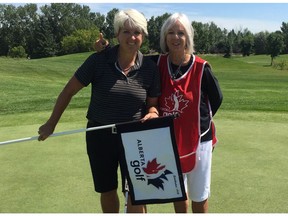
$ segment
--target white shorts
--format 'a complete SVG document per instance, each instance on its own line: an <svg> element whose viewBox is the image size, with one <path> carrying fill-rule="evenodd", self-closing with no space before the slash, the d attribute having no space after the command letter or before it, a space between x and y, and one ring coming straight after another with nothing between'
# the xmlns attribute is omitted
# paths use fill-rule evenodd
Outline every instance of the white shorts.
<svg viewBox="0 0 288 216"><path fill-rule="evenodd" d="M188 194L188 196L192 201L197 202L201 202L207 199L210 195L211 176L212 154L212 141L206 141L201 143L200 143L198 148L196 152L196 163L194 168L191 172L184 174L183 175L184 182L186 191Z"/></svg>

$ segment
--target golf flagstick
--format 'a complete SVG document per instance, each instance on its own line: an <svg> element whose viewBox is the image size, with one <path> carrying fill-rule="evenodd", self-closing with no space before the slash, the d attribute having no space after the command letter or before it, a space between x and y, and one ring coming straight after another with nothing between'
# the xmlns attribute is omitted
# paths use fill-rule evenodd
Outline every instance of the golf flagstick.
<svg viewBox="0 0 288 216"><path fill-rule="evenodd" d="M124 213L127 213L128 203L129 190L127 180L125 177L125 200Z"/></svg>
<svg viewBox="0 0 288 216"><path fill-rule="evenodd" d="M114 127L116 130L116 124L109 124L111 125L97 126L98 127L85 128L73 130L65 131L51 134L49 137L53 137L67 135L77 133L96 130L100 129L111 128L112 128L113 131ZM38 140L38 137L40 136L31 136L33 137L29 137L17 139L11 140L0 142L0 145L3 145L16 143L28 141L34 140Z"/></svg>

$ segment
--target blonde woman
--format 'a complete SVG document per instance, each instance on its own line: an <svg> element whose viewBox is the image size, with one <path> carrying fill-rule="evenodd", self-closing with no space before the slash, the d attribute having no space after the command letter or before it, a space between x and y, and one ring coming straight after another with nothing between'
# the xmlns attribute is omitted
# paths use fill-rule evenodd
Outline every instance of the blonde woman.
<svg viewBox="0 0 288 216"><path fill-rule="evenodd" d="M39 128L39 140L45 140L48 136L52 134L62 114L68 105L73 96L83 88L91 84L91 98L87 114L88 123L86 127L92 127L136 120L143 120L158 117L157 102L160 91L159 73L156 64L148 58L144 57L139 50L147 33L147 22L144 16L139 12L132 9L119 11L115 16L114 21L114 32L119 43L120 44L104 52L92 54L78 69L60 94L54 107L52 114L46 123ZM113 134L111 129L103 129L86 132L86 137L87 149L94 183L95 191L101 194L100 201L103 213L119 213L119 198L117 193L118 181L117 172L118 174L119 154L117 135ZM127 212L145 212L145 206L140 205L132 206L129 199Z"/></svg>

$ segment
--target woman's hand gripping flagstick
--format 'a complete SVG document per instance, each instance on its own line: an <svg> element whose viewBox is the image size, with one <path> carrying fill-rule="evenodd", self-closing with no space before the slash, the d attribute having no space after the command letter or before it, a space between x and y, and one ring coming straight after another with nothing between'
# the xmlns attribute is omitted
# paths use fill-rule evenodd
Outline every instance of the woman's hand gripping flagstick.
<svg viewBox="0 0 288 216"><path fill-rule="evenodd" d="M49 136L49 137L53 137L67 135L83 132L95 130L109 128L115 128L116 125L114 124L108 124L110 125L97 126L99 127L84 128L72 130L60 132L54 133L50 135ZM22 142L35 140L39 140L39 136L31 136L33 137L29 137L17 139L0 142L0 145L12 144Z"/></svg>

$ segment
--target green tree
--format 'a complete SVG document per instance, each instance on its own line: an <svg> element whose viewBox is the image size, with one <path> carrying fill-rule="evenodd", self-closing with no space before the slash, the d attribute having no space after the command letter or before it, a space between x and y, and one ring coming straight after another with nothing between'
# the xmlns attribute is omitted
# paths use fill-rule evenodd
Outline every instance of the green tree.
<svg viewBox="0 0 288 216"><path fill-rule="evenodd" d="M8 28L6 20L4 14L6 9L6 5L1 5L0 3L0 24L1 22L0 29L0 56L8 55L7 54L9 50L8 41L7 33L8 35Z"/></svg>
<svg viewBox="0 0 288 216"><path fill-rule="evenodd" d="M234 30L233 30L229 32L227 36L227 47L226 54L225 52L226 57L230 57L231 56L233 52L233 48L236 35L235 34Z"/></svg>
<svg viewBox="0 0 288 216"><path fill-rule="evenodd" d="M233 39L231 36L232 36L231 32L228 33L226 29L224 29L222 38L220 40L217 44L217 51L218 53L222 53L225 55L223 56L227 58L231 57L232 53Z"/></svg>
<svg viewBox="0 0 288 216"><path fill-rule="evenodd" d="M195 49L197 53L208 53L209 51L209 25L206 23L204 24L200 22L193 21L192 24L192 25L194 29L194 39Z"/></svg>
<svg viewBox="0 0 288 216"><path fill-rule="evenodd" d="M32 46L33 48L31 54L30 52L30 57L33 58L39 58L48 57L56 55L57 51L57 45L54 38L52 29L49 22L46 17L42 16L44 17L40 17L40 19L37 23L35 27L34 37L35 39Z"/></svg>
<svg viewBox="0 0 288 216"><path fill-rule="evenodd" d="M269 34L267 31L263 32L264 31L260 32L254 35L254 51L256 55L266 54L267 52L267 38Z"/></svg>
<svg viewBox="0 0 288 216"><path fill-rule="evenodd" d="M280 54L284 47L284 41L283 36L280 31L275 31L277 32L270 33L268 37L267 38L267 51L269 55L270 53L271 59L271 67L273 64L273 62L276 57Z"/></svg>
<svg viewBox="0 0 288 216"><path fill-rule="evenodd" d="M25 58L27 55L25 51L24 47L20 46L16 47L14 47L9 50L8 55L9 56L13 58Z"/></svg>
<svg viewBox="0 0 288 216"><path fill-rule="evenodd" d="M146 54L150 53L149 41L148 38L145 38L141 46L140 51L144 54Z"/></svg>
<svg viewBox="0 0 288 216"><path fill-rule="evenodd" d="M242 39L240 43L241 47L241 50L242 56L249 56L253 51L254 41L254 37L252 33L247 29L245 29L243 33Z"/></svg>
<svg viewBox="0 0 288 216"><path fill-rule="evenodd" d="M107 25L105 21L105 15L103 15L98 12L96 13L90 13L90 18L93 22L94 24L100 31L101 32L103 33L106 28Z"/></svg>
<svg viewBox="0 0 288 216"><path fill-rule="evenodd" d="M57 51L60 55L62 51L61 48L61 42L65 36L68 36L78 29L88 29L94 26L93 22L90 18L90 8L86 6L82 6L78 4L72 3L51 3L51 5L45 5L40 8L43 15L48 22L53 34L55 43L56 44Z"/></svg>
<svg viewBox="0 0 288 216"><path fill-rule="evenodd" d="M32 45L34 40L35 24L38 22L39 18L38 14L37 13L38 7L37 9L37 4L27 4L22 7L23 6L21 6L17 8L17 12L19 16L21 25L21 32L22 42L21 44L25 49L28 54L32 52L33 48Z"/></svg>
<svg viewBox="0 0 288 216"><path fill-rule="evenodd" d="M0 50L1 55L7 55L10 48L14 47L19 45L20 44L15 41L15 39L18 40L14 37L19 34L17 26L18 21L17 10L15 6L11 5L0 5L0 21L1 25L0 38L0 44L1 52Z"/></svg>
<svg viewBox="0 0 288 216"><path fill-rule="evenodd" d="M284 41L285 47L283 51L286 55L288 52L288 22L284 23L286 22L282 22L281 30L282 32Z"/></svg>
<svg viewBox="0 0 288 216"><path fill-rule="evenodd" d="M161 28L163 24L171 14L165 13L164 14L155 18L153 15L148 22L148 28L147 26L148 32L148 37L150 49L152 49L158 52L161 52L160 43L160 36Z"/></svg>
<svg viewBox="0 0 288 216"><path fill-rule="evenodd" d="M110 41L111 45L114 45L115 44L113 40L114 36L115 38L114 31L114 17L115 15L119 10L115 8L112 9L112 10L107 13L106 19L106 23L103 30L104 36L106 38Z"/></svg>
<svg viewBox="0 0 288 216"><path fill-rule="evenodd" d="M236 34L235 35L233 43L233 53L242 53L242 51L241 42L243 38L243 34L242 30L240 30L236 32L234 30L232 31Z"/></svg>
<svg viewBox="0 0 288 216"><path fill-rule="evenodd" d="M225 36L225 35L221 29L213 22L212 21L209 25L208 23L208 41L205 43L209 43L208 44L207 48L209 53L217 53L219 52L218 48L218 44L224 40Z"/></svg>
<svg viewBox="0 0 288 216"><path fill-rule="evenodd" d="M32 34L34 31L34 25L37 20L37 4L26 4L28 5L16 7L12 5L0 5L0 24L1 22L0 29L0 46L1 48L0 55L7 55L9 49L13 47L21 46L25 48L26 51L30 51L29 43L31 42L32 38Z"/></svg>
<svg viewBox="0 0 288 216"><path fill-rule="evenodd" d="M68 53L75 53L92 51L95 40L95 38L99 38L99 32L98 28L93 28L95 29L84 30L86 29L79 29L72 33L72 35L64 37L62 43L62 48L65 54Z"/></svg>

